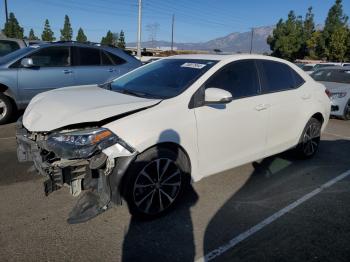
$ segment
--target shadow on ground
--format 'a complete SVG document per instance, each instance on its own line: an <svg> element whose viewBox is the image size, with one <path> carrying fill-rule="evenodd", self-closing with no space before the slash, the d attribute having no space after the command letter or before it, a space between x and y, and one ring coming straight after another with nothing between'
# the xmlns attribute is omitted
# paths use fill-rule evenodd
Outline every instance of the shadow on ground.
<svg viewBox="0 0 350 262"><path fill-rule="evenodd" d="M311 191L320 185L349 169L350 165L350 140L337 140L335 141L322 141L318 153L312 160L297 160L288 152L266 158L260 163L253 162L254 170L247 182L222 206L212 218L205 231L205 236L203 246L204 253L207 254L213 250L227 243L233 238L292 202ZM309 261L315 254L319 253L317 261L345 261L344 253L339 252L337 258L331 255L334 250L326 250L334 239L329 235L325 234L319 224L313 222L312 225L316 228L309 231L316 232L306 237L302 237L296 240L291 228L292 224L284 224L281 230L270 234L268 242L279 234L283 234L281 242L275 241L274 246L267 243L262 244L265 249L259 249L248 245L251 249L245 246L236 254L227 257L222 261ZM324 239L319 246L315 245L320 237ZM350 241L350 239L344 239L340 241ZM320 257L322 253L324 257Z"/></svg>

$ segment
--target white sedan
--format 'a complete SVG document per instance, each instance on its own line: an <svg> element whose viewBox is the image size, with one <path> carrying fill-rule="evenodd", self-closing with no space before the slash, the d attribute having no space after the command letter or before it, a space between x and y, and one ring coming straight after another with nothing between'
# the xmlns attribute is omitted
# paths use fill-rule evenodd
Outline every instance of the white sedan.
<svg viewBox="0 0 350 262"><path fill-rule="evenodd" d="M30 103L17 127L18 157L20 161L33 161L39 172L49 178L45 183L45 193L49 194L65 185L69 185L72 195L81 195L67 222L74 223L86 221L125 199L132 215L147 218L153 218L163 214L173 207L188 183L198 181L207 176L293 148L300 158L310 158L316 153L320 140L320 134L327 124L330 113L330 102L323 85L316 82L301 69L288 62L271 56L241 55L187 55L171 57L154 62L133 71L103 86L86 86L62 88L37 95Z"/></svg>

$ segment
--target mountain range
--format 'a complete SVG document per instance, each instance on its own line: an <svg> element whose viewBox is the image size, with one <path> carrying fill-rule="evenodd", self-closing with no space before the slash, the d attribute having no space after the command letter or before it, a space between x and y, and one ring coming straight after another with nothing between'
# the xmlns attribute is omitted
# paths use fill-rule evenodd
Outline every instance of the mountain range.
<svg viewBox="0 0 350 262"><path fill-rule="evenodd" d="M212 51L217 48L223 52L242 52L242 53L250 51L251 31L247 32L237 32L231 33L223 37L216 38L205 42L191 43L183 43L175 42L174 45L178 50L195 50ZM258 53L271 52L269 46L266 41L268 36L273 32L274 26L263 26L261 27L254 28L253 47L253 52ZM142 43L142 47L150 48L159 47L170 47L172 42L166 41L147 41ZM127 43L127 47L132 47L136 46L136 43Z"/></svg>

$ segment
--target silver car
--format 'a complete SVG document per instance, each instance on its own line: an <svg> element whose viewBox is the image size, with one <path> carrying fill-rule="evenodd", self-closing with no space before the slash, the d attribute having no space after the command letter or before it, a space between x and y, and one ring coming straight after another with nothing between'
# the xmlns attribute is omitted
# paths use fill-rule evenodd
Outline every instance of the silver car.
<svg viewBox="0 0 350 262"><path fill-rule="evenodd" d="M331 102L331 115L342 118L345 120L350 120L350 67L334 66L332 67L326 67L318 70L311 74L311 75L315 80L324 84L328 91L330 96Z"/></svg>
<svg viewBox="0 0 350 262"><path fill-rule="evenodd" d="M142 62L118 48L106 46L98 46L94 44L84 44L73 42L57 42L30 46L25 48L20 49L0 58L0 124L6 123L12 116L17 109L24 109L32 98L37 94L42 92L61 87L77 85L100 84L107 82L140 66Z"/></svg>

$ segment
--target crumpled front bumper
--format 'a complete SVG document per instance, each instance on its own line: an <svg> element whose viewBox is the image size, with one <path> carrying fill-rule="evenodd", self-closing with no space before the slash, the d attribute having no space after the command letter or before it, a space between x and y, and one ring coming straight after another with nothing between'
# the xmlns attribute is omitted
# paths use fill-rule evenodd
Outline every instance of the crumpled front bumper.
<svg viewBox="0 0 350 262"><path fill-rule="evenodd" d="M136 156L136 151L130 152L126 150L119 145L114 145L102 151L95 154L87 159L63 159L44 149L44 143L45 135L38 133L34 134L25 129L21 121L18 121L16 127L17 151L18 162L33 162L36 170L48 179L44 183L44 192L46 196L64 186L69 186L72 196L80 196L77 202L70 214L68 220L69 223L77 223L86 221L105 211L113 204L118 205L122 203L122 198L120 192L122 179L130 164Z"/></svg>

